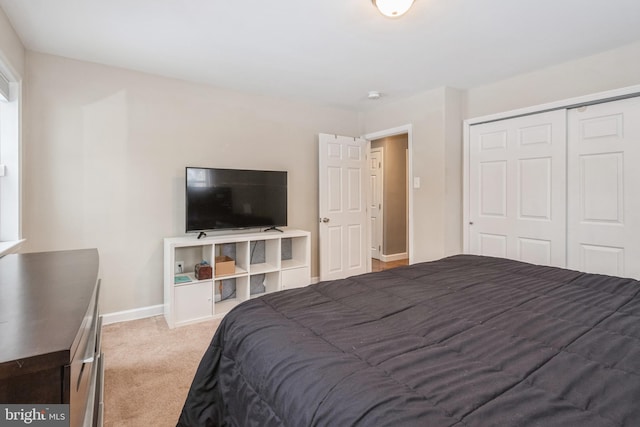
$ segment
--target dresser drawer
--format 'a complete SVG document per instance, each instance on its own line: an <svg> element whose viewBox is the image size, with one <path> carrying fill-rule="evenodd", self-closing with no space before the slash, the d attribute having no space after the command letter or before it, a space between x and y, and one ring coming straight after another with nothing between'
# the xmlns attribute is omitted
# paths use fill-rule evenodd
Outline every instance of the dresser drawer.
<svg viewBox="0 0 640 427"><path fill-rule="evenodd" d="M100 289L100 282L98 282L90 305L82 325L80 339L69 366L69 380L70 427L80 427L85 425L86 413L94 411L91 405L93 401L91 390L95 389L95 385L98 360L100 353L101 321L98 310L98 300Z"/></svg>

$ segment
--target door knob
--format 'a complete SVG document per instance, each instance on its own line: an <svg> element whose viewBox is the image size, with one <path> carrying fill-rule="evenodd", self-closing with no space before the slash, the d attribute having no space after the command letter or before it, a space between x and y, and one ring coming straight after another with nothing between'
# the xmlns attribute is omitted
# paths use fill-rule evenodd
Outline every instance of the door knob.
<svg viewBox="0 0 640 427"><path fill-rule="evenodd" d="M328 223L330 220L330 219L325 217L320 220L324 223Z"/></svg>

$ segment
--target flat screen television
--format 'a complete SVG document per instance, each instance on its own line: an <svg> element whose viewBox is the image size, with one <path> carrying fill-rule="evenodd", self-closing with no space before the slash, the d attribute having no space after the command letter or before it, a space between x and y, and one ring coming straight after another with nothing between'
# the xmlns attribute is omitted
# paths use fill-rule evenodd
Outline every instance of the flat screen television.
<svg viewBox="0 0 640 427"><path fill-rule="evenodd" d="M269 228L287 225L287 171L248 170L192 167L186 167L186 232L200 232L216 230L254 228Z"/></svg>

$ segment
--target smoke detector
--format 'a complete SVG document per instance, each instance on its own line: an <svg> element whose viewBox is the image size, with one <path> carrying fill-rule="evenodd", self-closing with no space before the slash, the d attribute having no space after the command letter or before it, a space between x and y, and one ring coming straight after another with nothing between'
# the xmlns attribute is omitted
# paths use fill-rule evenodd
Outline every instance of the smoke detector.
<svg viewBox="0 0 640 427"><path fill-rule="evenodd" d="M377 91L369 91L368 94L368 99L372 100L376 100L380 98L381 96L381 94Z"/></svg>

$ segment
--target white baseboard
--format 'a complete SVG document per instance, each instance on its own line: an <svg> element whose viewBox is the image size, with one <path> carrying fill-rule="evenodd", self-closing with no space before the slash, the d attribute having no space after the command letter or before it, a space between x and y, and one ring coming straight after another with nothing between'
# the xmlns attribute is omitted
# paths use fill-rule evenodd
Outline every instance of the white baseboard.
<svg viewBox="0 0 640 427"><path fill-rule="evenodd" d="M107 325L127 321L142 319L164 314L164 304L158 304L160 305L151 306L128 310L117 312L102 314L103 321L103 325ZM311 277L311 284L319 283L319 277Z"/></svg>
<svg viewBox="0 0 640 427"><path fill-rule="evenodd" d="M102 315L103 321L103 325L105 325L127 321L136 320L164 314L164 304L151 306L105 314Z"/></svg>
<svg viewBox="0 0 640 427"><path fill-rule="evenodd" d="M406 253L400 253L387 255L381 254L380 257L380 261L387 262L396 261L409 258L408 257L408 253L404 252Z"/></svg>

